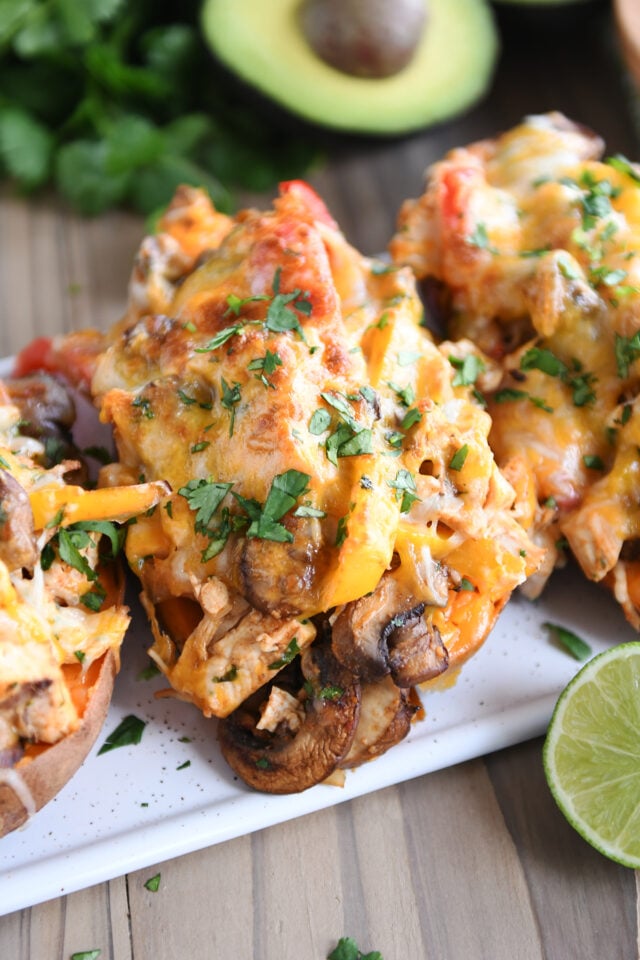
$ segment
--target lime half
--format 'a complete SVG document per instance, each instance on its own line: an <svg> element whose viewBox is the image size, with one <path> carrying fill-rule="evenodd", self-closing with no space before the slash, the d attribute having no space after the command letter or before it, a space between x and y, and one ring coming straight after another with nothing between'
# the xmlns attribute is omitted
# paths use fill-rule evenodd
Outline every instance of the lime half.
<svg viewBox="0 0 640 960"><path fill-rule="evenodd" d="M560 696L550 723L543 751L544 769L550 789L560 809L573 827L592 845L606 856L628 867L640 868L640 642L630 642L612 648L591 659L571 681Z"/></svg>

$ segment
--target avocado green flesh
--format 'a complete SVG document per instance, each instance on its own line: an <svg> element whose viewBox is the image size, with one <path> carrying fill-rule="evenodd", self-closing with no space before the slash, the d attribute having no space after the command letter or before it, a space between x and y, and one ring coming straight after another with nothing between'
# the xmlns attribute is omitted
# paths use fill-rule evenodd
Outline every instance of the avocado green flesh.
<svg viewBox="0 0 640 960"><path fill-rule="evenodd" d="M383 79L357 78L336 70L316 56L299 29L297 16L300 0L205 0L201 17L205 38L216 57L237 75L288 110L316 124L355 133L397 134L412 131L445 120L467 109L487 92L498 50L497 30L487 0L426 0L428 21L411 63L398 74Z"/></svg>

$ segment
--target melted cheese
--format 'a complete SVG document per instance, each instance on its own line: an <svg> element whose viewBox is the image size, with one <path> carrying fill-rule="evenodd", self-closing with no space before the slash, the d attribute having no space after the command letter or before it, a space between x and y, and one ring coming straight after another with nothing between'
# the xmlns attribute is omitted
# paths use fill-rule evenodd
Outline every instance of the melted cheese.
<svg viewBox="0 0 640 960"><path fill-rule="evenodd" d="M128 312L110 334L92 383L102 417L114 425L120 463L114 482L143 475L148 482L167 481L173 492L165 505L130 528L127 543L128 560L141 579L155 637L152 654L179 697L192 700L207 714L223 716L274 675L273 667L294 637L300 649L314 638L306 618L352 602L375 590L388 569L426 604L428 618L461 605L457 588L472 562L462 550L470 541L498 545L481 551L486 587L494 611L543 559L512 514L514 491L498 473L487 441L491 422L467 386L453 386L454 367L421 325L422 308L410 270L390 268L361 256L346 241L311 190L287 187L268 212L249 210L223 223L197 190L180 193L154 241L145 240L133 276ZM269 499L275 479L293 471L308 477L307 489L279 521L281 541L247 534L248 525ZM198 483L231 485L214 512L200 514L189 494ZM237 616L204 607L203 587L227 590L228 604L244 603ZM493 622L486 607L476 630L466 625L465 649L479 645ZM175 636L175 622L188 624L194 603L203 616L184 636ZM340 429L353 446L338 457L330 441ZM316 516L297 517L295 507L311 508ZM148 265L145 294L139 263ZM182 601L186 616L172 616ZM220 535L220 551L207 550ZM318 410L324 426L314 426ZM161 316L152 305L163 302Z"/></svg>

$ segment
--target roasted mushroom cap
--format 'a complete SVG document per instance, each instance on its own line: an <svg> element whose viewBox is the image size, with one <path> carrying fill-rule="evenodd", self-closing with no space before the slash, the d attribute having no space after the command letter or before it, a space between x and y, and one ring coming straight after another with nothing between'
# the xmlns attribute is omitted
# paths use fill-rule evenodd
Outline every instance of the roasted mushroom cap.
<svg viewBox="0 0 640 960"><path fill-rule="evenodd" d="M407 687L434 677L447 668L448 654L437 630L424 618L425 604L406 592L393 574L385 574L373 593L346 605L334 622L332 633L332 649L339 661L363 681L371 682L391 674L397 685Z"/></svg>
<svg viewBox="0 0 640 960"><path fill-rule="evenodd" d="M412 719L418 708L409 701L409 692L396 686L391 677L387 676L380 682L361 684L361 695L360 714L355 736L349 752L339 764L340 768L353 768L382 754L401 740L408 734Z"/></svg>
<svg viewBox="0 0 640 960"><path fill-rule="evenodd" d="M410 687L436 677L446 669L449 663L449 655L437 628L424 619L424 607L415 608L405 615L391 621L391 629L385 632L385 637L389 650L389 667L391 675L399 687ZM402 620L398 626L394 623L396 619Z"/></svg>
<svg viewBox="0 0 640 960"><path fill-rule="evenodd" d="M219 739L223 755L234 771L249 785L260 791L277 794L301 792L327 778L347 753L352 743L358 721L360 704L360 688L350 672L340 665L332 653L329 644L323 641L308 648L301 656L300 663L304 682L296 698L289 698L299 706L290 706L273 730L259 728L259 723L244 705L219 723Z"/></svg>
<svg viewBox="0 0 640 960"><path fill-rule="evenodd" d="M318 580L318 565L322 556L319 524L317 520L286 518L286 525L295 538L291 543L282 543L256 538L243 540L239 563L241 579L241 591L248 601L260 611L274 616L291 618L300 615L314 605L313 599Z"/></svg>

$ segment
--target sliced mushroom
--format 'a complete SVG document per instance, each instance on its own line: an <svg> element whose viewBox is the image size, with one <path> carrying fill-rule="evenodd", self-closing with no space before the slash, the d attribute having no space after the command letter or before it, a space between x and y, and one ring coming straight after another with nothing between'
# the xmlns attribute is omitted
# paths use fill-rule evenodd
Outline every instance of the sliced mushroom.
<svg viewBox="0 0 640 960"><path fill-rule="evenodd" d="M447 668L449 660L447 651L436 628L424 618L425 604L406 591L392 574L385 574L373 593L346 605L333 623L332 648L338 660L361 680L372 682L390 674L398 686L409 687L438 675Z"/></svg>
<svg viewBox="0 0 640 960"><path fill-rule="evenodd" d="M290 543L283 543L257 538L243 538L239 564L241 579L241 591L248 601L262 612L277 617L291 618L300 615L314 605L314 585L319 582L317 565L321 552L320 528L317 520L299 520L289 517L286 524L295 539Z"/></svg>
<svg viewBox="0 0 640 960"><path fill-rule="evenodd" d="M396 684L400 687L407 688L434 678L447 669L449 662L449 655L437 628L425 620L423 615L424 605L423 609L415 608L406 615L402 624L393 627L386 637L390 652L389 659L390 672Z"/></svg>
<svg viewBox="0 0 640 960"><path fill-rule="evenodd" d="M38 558L38 551L35 538L33 513L27 493L12 475L4 469L0 469L0 558L6 565L10 571L23 568L32 571Z"/></svg>
<svg viewBox="0 0 640 960"><path fill-rule="evenodd" d="M339 764L340 768L353 768L384 753L408 734L412 719L418 708L409 701L409 692L397 686L388 675L383 680L373 683L362 684L360 714L355 736L349 752Z"/></svg>
<svg viewBox="0 0 640 960"><path fill-rule="evenodd" d="M328 643L322 642L309 647L299 659L304 682L297 693L305 711L296 733L284 721L272 732L258 728L256 717L244 705L219 723L219 738L223 755L234 771L250 786L260 791L277 794L300 792L322 781L331 774L350 748L357 726L360 704L360 687L350 672L340 665L333 655Z"/></svg>
<svg viewBox="0 0 640 960"><path fill-rule="evenodd" d="M19 409L21 416L20 434L35 438L44 445L43 465L48 468L66 460L76 461L76 467L66 475L69 482L83 484L88 477L86 466L78 460L78 450L73 441L71 430L76 418L75 404L66 387L53 377L43 373L4 381L12 402Z"/></svg>
<svg viewBox="0 0 640 960"><path fill-rule="evenodd" d="M52 377L45 374L33 375L5 381L12 403L18 407L24 422L22 430L32 436L38 437L63 428L69 430L74 423L76 414L74 404L66 388Z"/></svg>

